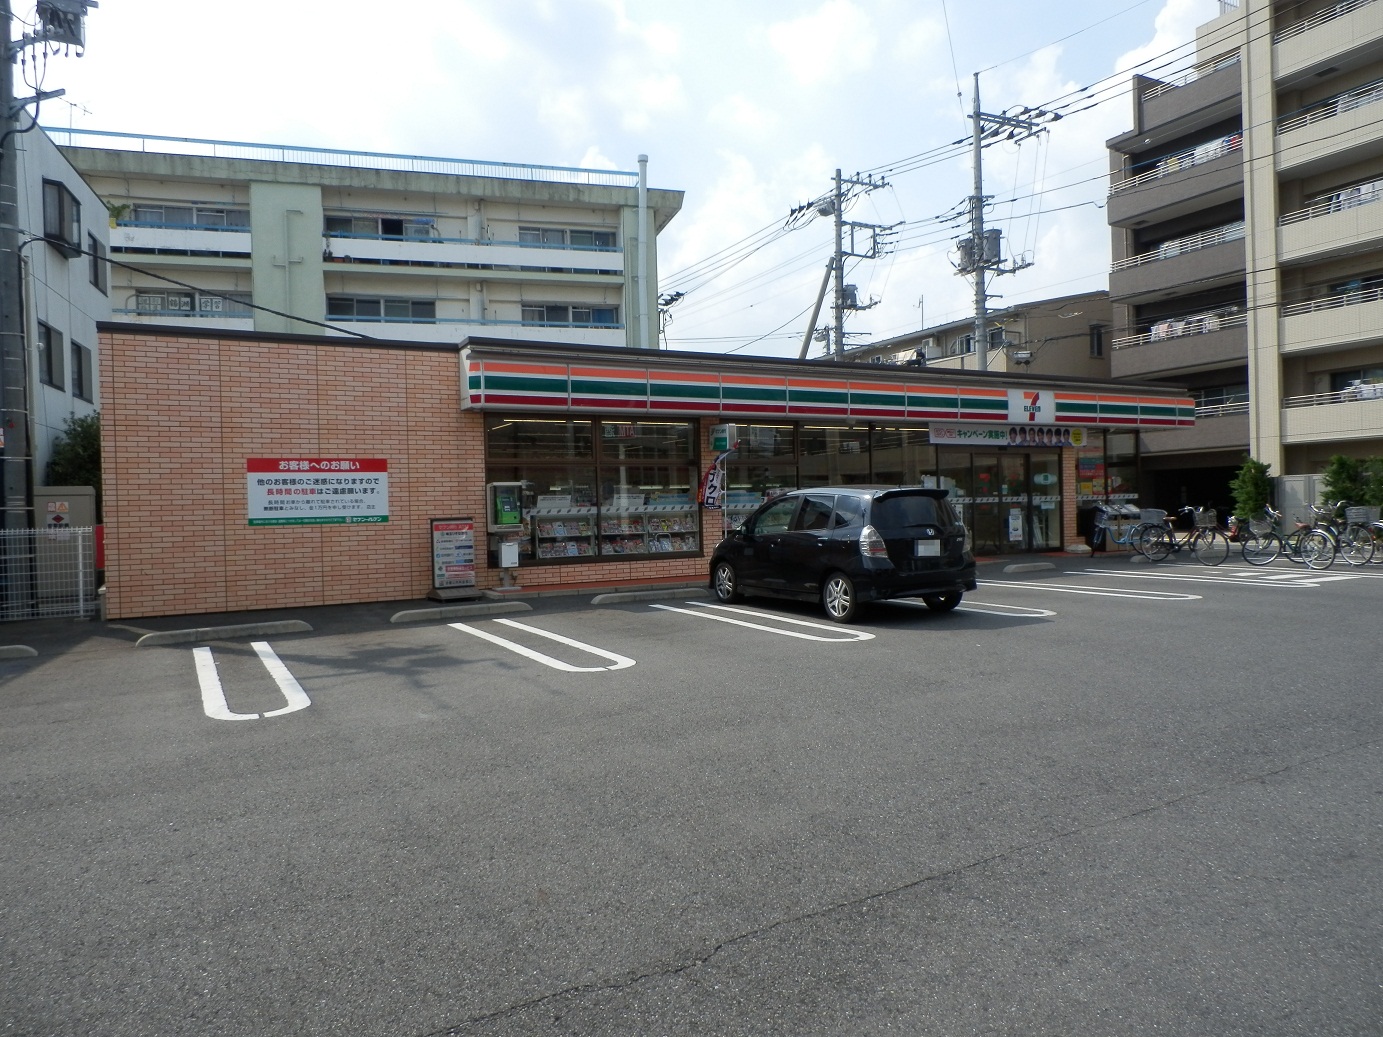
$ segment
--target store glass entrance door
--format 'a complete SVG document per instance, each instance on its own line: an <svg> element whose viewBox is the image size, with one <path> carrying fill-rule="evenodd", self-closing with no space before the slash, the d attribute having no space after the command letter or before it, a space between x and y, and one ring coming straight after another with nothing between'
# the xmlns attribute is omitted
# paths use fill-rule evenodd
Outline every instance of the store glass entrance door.
<svg viewBox="0 0 1383 1037"><path fill-rule="evenodd" d="M1031 495L1028 526L1031 550L1055 550L1061 547L1061 514L1060 455L1056 452L1035 452L1029 455Z"/></svg>

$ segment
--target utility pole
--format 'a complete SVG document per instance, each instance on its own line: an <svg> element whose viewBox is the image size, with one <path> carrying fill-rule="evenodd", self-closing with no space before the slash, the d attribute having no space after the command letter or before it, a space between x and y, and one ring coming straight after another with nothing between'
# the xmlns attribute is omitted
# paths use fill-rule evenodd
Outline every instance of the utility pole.
<svg viewBox="0 0 1383 1037"><path fill-rule="evenodd" d="M988 368L987 274L1012 273L1031 265L1030 261L1017 262L1005 267L1001 257L1001 232L996 229L986 231L982 212L988 199L983 190L982 151L985 142L1002 138L1020 140L1043 131L1043 123L1059 118L1058 114L1037 110L1024 110L1024 114L1037 115L1037 119L983 113L980 106L979 73L975 73L972 116L972 133L973 193L969 200L971 237L960 242L961 260L958 269L961 274L972 274L974 278L974 319L972 341L980 371Z"/></svg>
<svg viewBox="0 0 1383 1037"><path fill-rule="evenodd" d="M834 173L832 192L793 209L789 216L789 223L804 215L832 215L834 224L834 248L810 324L804 336L801 357L805 358L810 341L818 332L816 323L828 284L834 273L834 301L831 327L819 330L835 340L827 346L838 361L843 358L845 340L844 321L847 312L869 309L878 304L878 299L862 305L858 302L855 286L844 284L844 260L851 257L872 259L881 256L891 243L887 236L893 227L844 220L844 209L853 198L888 185L882 178L859 174L845 178L839 168ZM868 243L865 247L857 241L856 234L868 232Z"/></svg>
<svg viewBox="0 0 1383 1037"><path fill-rule="evenodd" d="M19 49L11 40L12 13L10 0L0 0L0 29L3 33L4 57L0 75L0 429L3 477L3 528L8 529L31 528L31 464L27 364L21 300L18 200L18 180L13 62Z"/></svg>

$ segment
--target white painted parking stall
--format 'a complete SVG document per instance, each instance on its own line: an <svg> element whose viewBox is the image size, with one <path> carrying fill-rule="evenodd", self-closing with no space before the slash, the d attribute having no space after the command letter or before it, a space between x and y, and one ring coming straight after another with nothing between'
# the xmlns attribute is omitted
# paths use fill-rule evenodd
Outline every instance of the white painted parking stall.
<svg viewBox="0 0 1383 1037"><path fill-rule="evenodd" d="M1183 601L1200 600L1202 596L1195 594L1145 589L1136 590L1113 587L1063 583L1055 580L1043 581L1004 581L986 584L987 588L1005 588L1039 590L1055 593L1150 601Z"/></svg>
<svg viewBox="0 0 1383 1037"><path fill-rule="evenodd" d="M1198 565L1150 571L1136 571L1095 568L1067 571L1067 575L1087 576L1092 575L1119 579L1210 584L1301 589L1315 589L1327 584L1370 578L1364 573L1330 573L1302 568L1280 569L1265 569L1247 566L1210 569Z"/></svg>
<svg viewBox="0 0 1383 1037"><path fill-rule="evenodd" d="M521 622L501 618L493 621L575 649L581 652L607 660L611 665L575 665L473 625L462 623L451 623L450 627L489 642L521 656L563 672L580 673L612 671L624 669L637 665L635 660L577 640Z"/></svg>
<svg viewBox="0 0 1383 1037"><path fill-rule="evenodd" d="M649 607L703 619L805 640L821 642L845 643L872 640L876 636L869 632L731 606L698 602L686 602L691 608L654 604ZM827 631L831 636L810 633L803 629L791 629L793 627ZM722 613L752 617L763 622L754 622Z"/></svg>
<svg viewBox="0 0 1383 1037"><path fill-rule="evenodd" d="M299 683L267 642L252 642L252 647L285 698L286 705L282 708L262 713L237 713L230 709L211 648L204 646L193 649L194 661L199 682L204 713L211 719L236 721L278 717L307 708L312 702Z"/></svg>

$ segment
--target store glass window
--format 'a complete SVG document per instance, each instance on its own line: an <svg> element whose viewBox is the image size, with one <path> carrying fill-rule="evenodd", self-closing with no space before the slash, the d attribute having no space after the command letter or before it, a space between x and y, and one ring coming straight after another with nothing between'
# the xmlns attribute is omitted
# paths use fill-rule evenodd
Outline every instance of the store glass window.
<svg viewBox="0 0 1383 1037"><path fill-rule="evenodd" d="M1137 498L1137 432L1106 432L1105 439L1105 451L1107 490L1108 498L1115 502L1132 501Z"/></svg>
<svg viewBox="0 0 1383 1037"><path fill-rule="evenodd" d="M736 451L737 459L743 461L754 459L795 463L796 455L796 431L794 425L739 425L738 430L739 439Z"/></svg>
<svg viewBox="0 0 1383 1037"><path fill-rule="evenodd" d="M594 425L592 421L554 420L521 418L503 419L492 417L487 419L487 457L492 462L500 460L556 459L594 459Z"/></svg>
<svg viewBox="0 0 1383 1037"><path fill-rule="evenodd" d="M1091 504L1104 501L1107 490L1105 451L1105 432L1095 430L1087 430L1085 436L1085 444L1077 449L1077 498L1079 504Z"/></svg>
<svg viewBox="0 0 1383 1037"><path fill-rule="evenodd" d="M911 429L875 428L872 437L872 455L873 481L881 484L900 485L922 485L937 473L936 449L931 445L927 431Z"/></svg>
<svg viewBox="0 0 1383 1037"><path fill-rule="evenodd" d="M813 427L807 426L801 429L800 477L804 486L821 485L858 485L871 483L870 460L870 432L868 428Z"/></svg>
<svg viewBox="0 0 1383 1037"><path fill-rule="evenodd" d="M599 557L699 552L701 545L695 424L683 422L633 422L489 417L487 421L487 481L521 483L524 536L520 560L541 563Z"/></svg>

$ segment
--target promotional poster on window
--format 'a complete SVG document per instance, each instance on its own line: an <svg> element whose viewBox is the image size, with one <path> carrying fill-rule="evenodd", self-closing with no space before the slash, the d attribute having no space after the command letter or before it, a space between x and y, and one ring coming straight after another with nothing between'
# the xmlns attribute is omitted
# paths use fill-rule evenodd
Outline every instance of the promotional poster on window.
<svg viewBox="0 0 1383 1037"><path fill-rule="evenodd" d="M382 523L388 521L388 459L358 458L249 458L246 462L248 525L253 526L328 524Z"/></svg>

